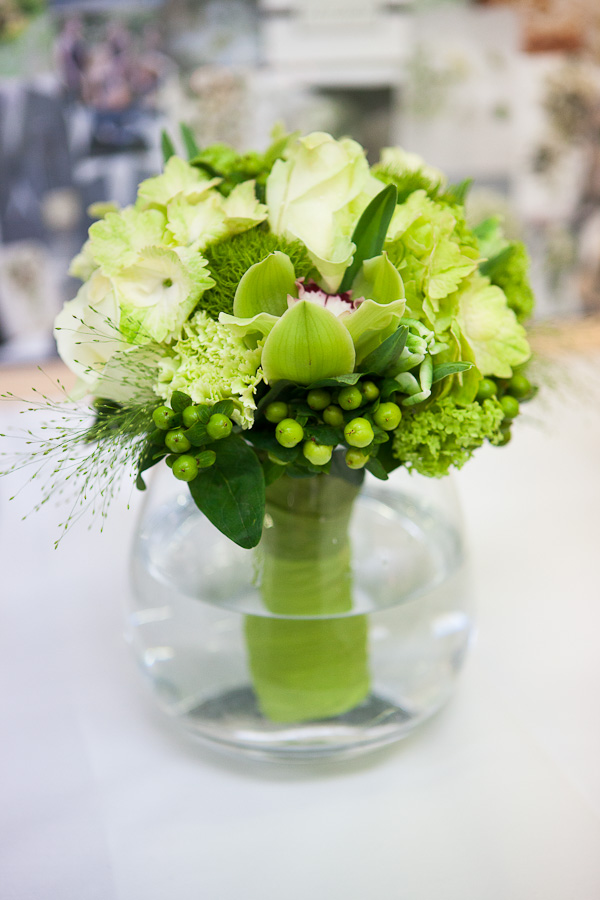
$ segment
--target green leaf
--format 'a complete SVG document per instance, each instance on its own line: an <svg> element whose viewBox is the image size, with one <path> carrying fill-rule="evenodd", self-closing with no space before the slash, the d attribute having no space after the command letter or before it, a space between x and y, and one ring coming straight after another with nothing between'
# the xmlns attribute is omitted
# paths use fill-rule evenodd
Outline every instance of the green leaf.
<svg viewBox="0 0 600 900"><path fill-rule="evenodd" d="M473 367L473 362L448 362L433 367L432 385L450 375L466 371Z"/></svg>
<svg viewBox="0 0 600 900"><path fill-rule="evenodd" d="M325 425L306 426L305 433L308 438L314 438L318 443L334 447L343 442L344 438L342 430Z"/></svg>
<svg viewBox="0 0 600 900"><path fill-rule="evenodd" d="M280 251L275 251L260 262L253 265L247 270L240 281L235 293L233 308L234 316L242 318L251 318L262 313L280 317L288 310L287 295L297 296L296 281L293 264L288 256Z"/></svg>
<svg viewBox="0 0 600 900"><path fill-rule="evenodd" d="M464 205L468 193L473 183L473 178L467 178L457 184L452 184L447 187L442 196L458 203Z"/></svg>
<svg viewBox="0 0 600 900"><path fill-rule="evenodd" d="M239 435L232 435L214 444L216 460L213 466L202 471L189 485L192 497L197 506L222 533L241 547L249 549L257 545L261 538L265 508L265 481L262 467L254 452Z"/></svg>
<svg viewBox="0 0 600 900"><path fill-rule="evenodd" d="M192 426L186 430L185 435L194 447L200 447L211 442L212 439L208 435L205 422L198 421Z"/></svg>
<svg viewBox="0 0 600 900"><path fill-rule="evenodd" d="M385 371L397 361L405 346L409 331L408 326L400 326L394 333L384 340L382 344L375 350L362 360L360 367L362 372L369 372L380 375L385 373Z"/></svg>
<svg viewBox="0 0 600 900"><path fill-rule="evenodd" d="M186 393L175 390L171 397L171 407L175 413L181 412L193 403L192 399Z"/></svg>
<svg viewBox="0 0 600 900"><path fill-rule="evenodd" d="M210 415L221 414L231 418L234 410L234 404L232 399L228 398L217 402L210 411Z"/></svg>
<svg viewBox="0 0 600 900"><path fill-rule="evenodd" d="M267 459L260 462L262 466L265 480L265 485L268 486L282 476L286 470L286 466L271 462L271 460Z"/></svg>
<svg viewBox="0 0 600 900"><path fill-rule="evenodd" d="M352 241L356 247L352 262L345 272L340 288L340 293L349 290L364 261L380 255L382 250L385 238L397 201L397 187L391 183L373 198L362 214L353 232Z"/></svg>
<svg viewBox="0 0 600 900"><path fill-rule="evenodd" d="M298 457L299 451L299 447L289 448L285 448L276 440L274 431L270 432L250 430L247 434L247 439L257 448L271 453L286 463L294 461Z"/></svg>
<svg viewBox="0 0 600 900"><path fill-rule="evenodd" d="M167 451L162 452L158 451L156 445L149 441L144 447L139 458L136 479L136 488L142 491L146 489L145 483L142 477L142 472L146 471L152 467L167 455Z"/></svg>
<svg viewBox="0 0 600 900"><path fill-rule="evenodd" d="M362 376L360 372L353 373L322 379L313 383L308 386L308 390L327 387L352 386L355 385Z"/></svg>
<svg viewBox="0 0 600 900"><path fill-rule="evenodd" d="M267 391L258 404L257 409L257 415L263 411L267 405L280 398L283 393L289 388L295 386L291 381L282 379Z"/></svg>
<svg viewBox="0 0 600 900"><path fill-rule="evenodd" d="M161 146L163 158L164 163L166 164L170 158L176 155L175 148L171 139L167 132L163 129L161 132Z"/></svg>
<svg viewBox="0 0 600 900"><path fill-rule="evenodd" d="M504 266L513 254L514 246L510 244L491 258L479 263L479 272L483 275L493 278L495 270Z"/></svg>
<svg viewBox="0 0 600 900"><path fill-rule="evenodd" d="M188 158L190 161L196 157L199 153L199 149L192 131L190 127L187 123L180 123L180 129L182 138Z"/></svg>
<svg viewBox="0 0 600 900"><path fill-rule="evenodd" d="M366 469L377 478L381 480L388 480L388 474L382 463L375 457L371 457L366 465Z"/></svg>

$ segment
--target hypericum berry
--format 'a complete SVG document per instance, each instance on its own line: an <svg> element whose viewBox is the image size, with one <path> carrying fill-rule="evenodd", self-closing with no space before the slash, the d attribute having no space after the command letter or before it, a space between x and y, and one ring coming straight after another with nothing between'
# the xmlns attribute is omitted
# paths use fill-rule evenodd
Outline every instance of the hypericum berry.
<svg viewBox="0 0 600 900"><path fill-rule="evenodd" d="M173 464L172 469L174 475L177 479L188 482L192 481L198 474L198 465L196 459L190 455L185 454L178 457Z"/></svg>
<svg viewBox="0 0 600 900"><path fill-rule="evenodd" d="M196 454L194 458L199 468L207 468L213 465L216 459L216 455L215 451L211 450L205 450Z"/></svg>
<svg viewBox="0 0 600 900"><path fill-rule="evenodd" d="M307 402L310 408L316 411L324 410L331 402L331 396L329 392L321 389L313 389L307 393Z"/></svg>
<svg viewBox="0 0 600 900"><path fill-rule="evenodd" d="M167 432L165 439L165 445L172 453L184 453L191 448L191 444L184 431L181 427Z"/></svg>
<svg viewBox="0 0 600 900"><path fill-rule="evenodd" d="M532 387L531 382L524 375L518 374L514 374L508 383L507 392L518 399L522 399L532 392Z"/></svg>
<svg viewBox="0 0 600 900"><path fill-rule="evenodd" d="M182 413L182 419L184 427L190 428L198 422L202 414L202 408L198 405L192 405L185 408Z"/></svg>
<svg viewBox="0 0 600 900"><path fill-rule="evenodd" d="M362 448L367 446L374 440L374 433L370 422L364 418L355 418L348 423L344 429L344 435L347 443L354 447Z"/></svg>
<svg viewBox="0 0 600 900"><path fill-rule="evenodd" d="M301 425L295 420L291 418L286 418L279 423L275 431L275 435L278 442L283 446L289 448L295 447L304 437L304 431Z"/></svg>
<svg viewBox="0 0 600 900"><path fill-rule="evenodd" d="M346 387L339 391L338 402L339 406L346 410L350 410L358 408L363 403L363 397L358 387Z"/></svg>
<svg viewBox="0 0 600 900"><path fill-rule="evenodd" d="M219 440L228 436L232 430L232 423L231 419L223 414L217 413L211 416L206 426L207 432L210 438L214 440Z"/></svg>
<svg viewBox="0 0 600 900"><path fill-rule="evenodd" d="M379 396L380 392L378 387L374 382L369 380L370 381L364 381L360 383L360 389L364 398L365 402L374 402Z"/></svg>
<svg viewBox="0 0 600 900"><path fill-rule="evenodd" d="M155 409L152 414L152 418L156 428L167 432L171 427L176 417L174 411L165 405L161 405Z"/></svg>
<svg viewBox="0 0 600 900"><path fill-rule="evenodd" d="M402 417L402 412L400 408L396 403L390 402L386 402L380 404L373 414L373 418L376 425L386 431L391 431L398 427Z"/></svg>
<svg viewBox="0 0 600 900"><path fill-rule="evenodd" d="M487 378L483 378L480 382L477 390L476 399L481 402L494 396L497 391L497 384L491 379Z"/></svg>
<svg viewBox="0 0 600 900"><path fill-rule="evenodd" d="M343 413L340 407L335 405L331 405L323 410L322 417L324 422L330 426L337 427L343 425L344 421Z"/></svg>
<svg viewBox="0 0 600 900"><path fill-rule="evenodd" d="M500 405L506 419L514 419L519 413L519 404L517 399L509 395L505 395L500 400Z"/></svg>
<svg viewBox="0 0 600 900"><path fill-rule="evenodd" d="M345 461L347 466L351 469L360 469L364 467L368 461L369 455L360 449L352 448L347 451L345 455Z"/></svg>
<svg viewBox="0 0 600 900"><path fill-rule="evenodd" d="M332 456L333 446L318 444L311 440L307 440L303 445L303 454L308 461L317 466L322 466L329 462Z"/></svg>
<svg viewBox="0 0 600 900"><path fill-rule="evenodd" d="M266 406L264 413L266 418L268 421L276 424L288 417L289 411L286 403L279 401L274 401Z"/></svg>

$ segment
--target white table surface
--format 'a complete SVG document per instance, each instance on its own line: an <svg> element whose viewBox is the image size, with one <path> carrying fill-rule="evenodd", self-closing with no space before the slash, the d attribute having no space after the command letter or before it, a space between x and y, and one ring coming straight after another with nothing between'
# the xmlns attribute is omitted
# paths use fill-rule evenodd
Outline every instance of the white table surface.
<svg viewBox="0 0 600 900"><path fill-rule="evenodd" d="M454 699L439 715L399 745L353 761L293 766L231 761L188 741L154 708L122 638L122 601L127 588L127 557L136 513L115 502L104 534L78 527L53 551L59 513L51 507L21 523L19 516L31 506L32 495L5 502L24 476L0 480L1 621L0 626L0 900L328 900L599 900L600 884L600 359L572 373L579 402L568 393L529 405L529 420L545 418L547 425L520 423L512 443L504 449L484 448L458 476L468 525L479 614L479 634ZM3 425L15 416L10 407L0 410Z"/></svg>

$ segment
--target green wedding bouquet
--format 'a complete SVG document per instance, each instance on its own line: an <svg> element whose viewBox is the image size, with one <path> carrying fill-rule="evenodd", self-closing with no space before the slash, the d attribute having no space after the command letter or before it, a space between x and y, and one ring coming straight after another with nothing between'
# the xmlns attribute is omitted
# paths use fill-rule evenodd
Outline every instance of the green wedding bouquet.
<svg viewBox="0 0 600 900"><path fill-rule="evenodd" d="M504 238L499 222L491 218L472 230L465 221L464 200L469 185L449 186L441 172L399 148L388 148L371 168L359 143L321 133L302 136L276 133L267 152L240 154L222 144L199 150L188 128L182 129L188 160L175 155L171 141L164 137L165 171L141 183L135 205L122 209L103 207L70 271L84 282L74 300L66 303L55 324L59 355L78 377L77 396L91 396L93 417L76 435L86 449L77 471L100 482L128 465L143 490L146 469L165 464L188 489L194 502L217 529L246 550L261 544L260 588L264 604L275 617L246 616L245 631L250 668L259 704L265 715L278 722L322 718L350 709L367 696L369 685L365 616L339 616L353 605L348 521L365 471L383 481L397 467L437 478L464 464L482 443L506 444L521 403L535 392L524 371L531 354L524 326L533 304L523 246ZM67 426L57 441L66 447ZM271 526L263 532L266 508Z"/></svg>

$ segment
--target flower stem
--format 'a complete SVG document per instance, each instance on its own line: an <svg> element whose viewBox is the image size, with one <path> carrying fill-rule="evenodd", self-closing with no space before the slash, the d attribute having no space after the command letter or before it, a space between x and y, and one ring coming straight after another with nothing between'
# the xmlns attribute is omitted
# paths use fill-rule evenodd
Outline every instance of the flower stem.
<svg viewBox="0 0 600 900"><path fill-rule="evenodd" d="M348 533L349 522L358 487L327 474L311 478L295 479L283 476L267 489L267 516L259 553L262 598L270 616L246 616L245 628L249 662L255 690L262 712L273 721L288 722L327 718L350 710L365 698L370 687L367 654L367 621L365 615L351 615L352 597L351 551Z"/></svg>

